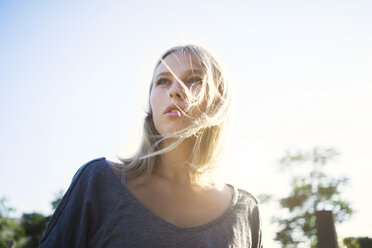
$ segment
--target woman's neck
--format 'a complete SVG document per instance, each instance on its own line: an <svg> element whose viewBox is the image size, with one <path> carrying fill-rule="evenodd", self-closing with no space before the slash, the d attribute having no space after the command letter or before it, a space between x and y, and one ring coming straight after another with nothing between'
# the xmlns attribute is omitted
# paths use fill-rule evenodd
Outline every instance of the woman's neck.
<svg viewBox="0 0 372 248"><path fill-rule="evenodd" d="M159 156L157 160L156 165L153 171L153 174L158 176L171 182L179 184L190 184L190 180L189 175L187 168L187 164L190 160L190 158L195 140L191 139L186 139L174 149ZM168 145L167 142L164 142L163 147L165 147Z"/></svg>

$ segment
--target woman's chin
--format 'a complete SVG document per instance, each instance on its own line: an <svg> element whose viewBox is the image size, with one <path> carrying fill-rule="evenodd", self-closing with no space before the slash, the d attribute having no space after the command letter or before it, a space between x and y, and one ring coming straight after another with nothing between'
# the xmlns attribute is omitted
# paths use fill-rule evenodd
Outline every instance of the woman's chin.
<svg viewBox="0 0 372 248"><path fill-rule="evenodd" d="M174 125L169 125L166 127L161 128L160 132L158 132L162 135L169 135L174 134L179 131L183 129L184 128L186 128L181 125L178 124Z"/></svg>
<svg viewBox="0 0 372 248"><path fill-rule="evenodd" d="M163 136L167 135L170 135L175 134L182 129L169 129L171 130L167 130L161 133L161 135L165 135Z"/></svg>

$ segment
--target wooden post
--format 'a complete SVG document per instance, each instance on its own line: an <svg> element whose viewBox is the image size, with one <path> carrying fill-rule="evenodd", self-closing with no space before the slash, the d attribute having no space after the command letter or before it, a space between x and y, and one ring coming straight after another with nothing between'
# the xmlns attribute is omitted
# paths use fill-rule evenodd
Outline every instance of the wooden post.
<svg viewBox="0 0 372 248"><path fill-rule="evenodd" d="M317 235L317 241L318 239L317 247L320 248L337 248L338 246L337 241L337 237L335 228L334 223L334 217L332 211L327 211L323 210L325 211L316 211L316 215Z"/></svg>

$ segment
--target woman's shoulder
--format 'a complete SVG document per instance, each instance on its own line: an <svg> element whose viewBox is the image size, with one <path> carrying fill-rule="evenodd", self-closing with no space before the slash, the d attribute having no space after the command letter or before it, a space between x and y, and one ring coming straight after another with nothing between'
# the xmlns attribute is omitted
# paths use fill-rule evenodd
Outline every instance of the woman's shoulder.
<svg viewBox="0 0 372 248"><path fill-rule="evenodd" d="M245 190L240 188L236 189L239 191L239 195L243 198L247 200L252 201L252 203L257 204L258 204L258 201L257 200L252 194Z"/></svg>
<svg viewBox="0 0 372 248"><path fill-rule="evenodd" d="M257 200L252 194L245 190L240 188L235 188L237 193L237 196L235 212L247 216L248 220L248 223L250 223L252 230L253 233L261 234L261 224L260 217L259 204Z"/></svg>
<svg viewBox="0 0 372 248"><path fill-rule="evenodd" d="M242 188L234 186L230 184L227 184L232 187L234 191L234 197L236 205L240 206L241 207L247 207L251 209L253 208L257 208L259 204L256 198L250 193L246 190Z"/></svg>
<svg viewBox="0 0 372 248"><path fill-rule="evenodd" d="M106 174L111 170L106 170L111 166L108 162L105 157L101 157L89 161L84 164L79 168L75 174L72 179L72 184L78 181L92 179Z"/></svg>
<svg viewBox="0 0 372 248"><path fill-rule="evenodd" d="M69 187L61 200L50 221L39 246L44 247L85 247L85 234L91 233L91 230L97 230L108 214L110 214L111 210L118 202L116 195L119 191L118 182L114 181L115 176L111 171L104 156L90 161L82 165L76 173ZM75 234L79 232L79 237L75 240Z"/></svg>
<svg viewBox="0 0 372 248"><path fill-rule="evenodd" d="M105 195L105 192L110 191L114 192L114 191L118 190L120 182L116 177L115 169L111 168L111 167L105 157L101 157L89 161L81 166L77 171L74 176L70 185L71 190L75 192L79 191L83 191L85 196L88 192L92 192L92 194L97 196L99 192L103 192Z"/></svg>

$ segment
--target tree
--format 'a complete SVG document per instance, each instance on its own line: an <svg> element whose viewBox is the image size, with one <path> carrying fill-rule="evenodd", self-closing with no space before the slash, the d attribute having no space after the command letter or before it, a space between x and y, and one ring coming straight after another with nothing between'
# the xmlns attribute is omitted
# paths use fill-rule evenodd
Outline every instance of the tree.
<svg viewBox="0 0 372 248"><path fill-rule="evenodd" d="M343 239L343 244L345 247L346 248L371 248L372 246L372 238L366 237L348 237Z"/></svg>
<svg viewBox="0 0 372 248"><path fill-rule="evenodd" d="M51 216L45 216L39 213L33 212L35 213L23 213L21 220L21 223L25 231L26 236L26 240L23 246L21 247L26 248L30 248L39 247L39 243L43 235ZM63 191L62 190L55 194L55 199L51 201L52 210L54 211L58 206L58 205L62 199L63 195Z"/></svg>
<svg viewBox="0 0 372 248"><path fill-rule="evenodd" d="M1 197L0 202L0 248L3 248L14 247L16 243L21 244L23 240L24 236L24 229L17 223L16 219L12 218L9 217L10 212L14 211L14 209L6 206L6 199Z"/></svg>
<svg viewBox="0 0 372 248"><path fill-rule="evenodd" d="M343 239L343 243L345 247L346 248L360 248L360 244L358 242L356 238L352 237L347 237L349 238L345 238Z"/></svg>
<svg viewBox="0 0 372 248"><path fill-rule="evenodd" d="M21 224L25 231L26 236L26 240L24 246L23 244L23 248L35 248L39 247L39 243L49 220L49 217L45 217L45 216L39 213L23 213L21 220Z"/></svg>
<svg viewBox="0 0 372 248"><path fill-rule="evenodd" d="M19 247L26 248L30 248L39 247L39 243L41 239L49 221L52 216L45 216L39 213L23 213L21 218L17 219L9 217L9 214L15 209L6 206L6 199L1 197L0 202L0 248ZM63 196L63 190L55 194L55 199L51 203L53 211L56 209Z"/></svg>
<svg viewBox="0 0 372 248"><path fill-rule="evenodd" d="M64 193L63 189L62 191L61 189L59 192L55 194L55 198L51 203L53 211L56 210L56 209L58 206L63 197Z"/></svg>
<svg viewBox="0 0 372 248"><path fill-rule="evenodd" d="M291 172L291 191L289 195L279 200L280 207L286 210L287 218L275 217L272 221L279 224L280 229L276 234L275 240L279 241L283 247L290 247L310 241L311 247L316 247L317 240L316 233L316 221L315 212L319 210L333 210L336 223L341 223L353 213L349 203L341 198L341 187L347 184L348 179L344 177L338 178L334 178L327 176L324 172L324 168L327 163L339 155L335 149L331 148L322 149L315 147L312 151L292 153L287 151L284 157L280 159L280 164L283 169L289 169ZM299 169L302 173L296 174Z"/></svg>
<svg viewBox="0 0 372 248"><path fill-rule="evenodd" d="M372 247L372 238L366 237L359 237L358 236L357 241L360 245L360 248L368 248Z"/></svg>

